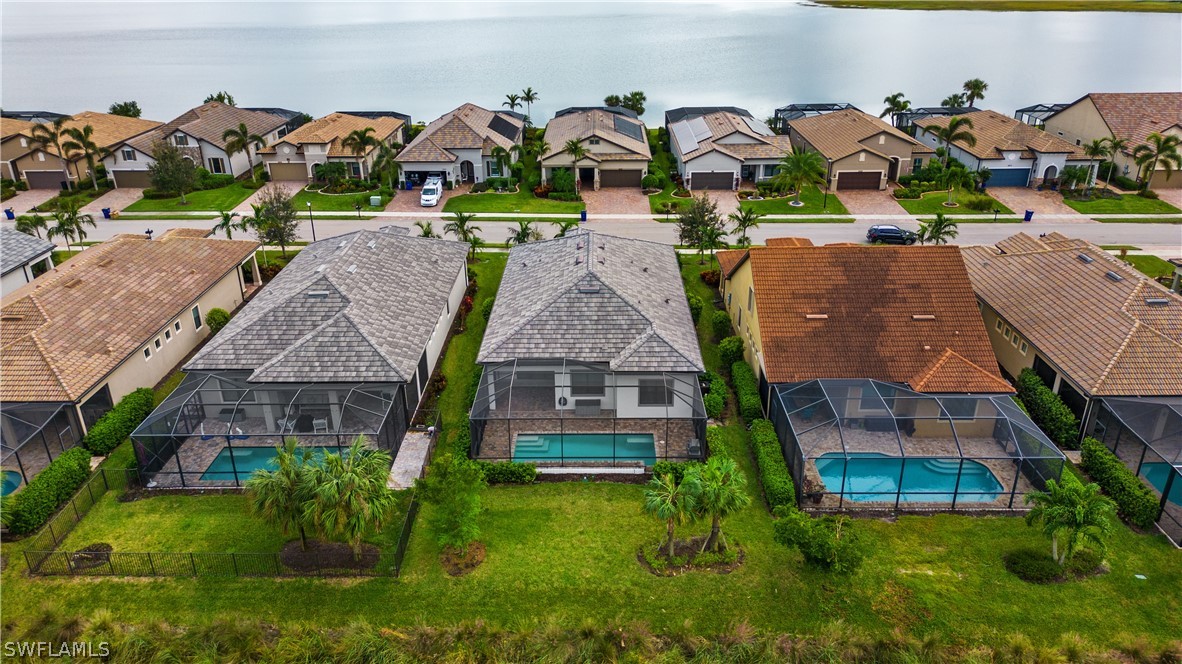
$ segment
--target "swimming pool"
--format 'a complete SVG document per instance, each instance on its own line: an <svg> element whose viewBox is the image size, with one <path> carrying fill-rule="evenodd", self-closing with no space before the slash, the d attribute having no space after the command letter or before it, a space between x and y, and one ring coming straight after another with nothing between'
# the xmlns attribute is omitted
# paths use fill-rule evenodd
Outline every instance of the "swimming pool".
<svg viewBox="0 0 1182 664"><path fill-rule="evenodd" d="M902 502L952 502L956 493L956 502L991 502L1005 490L989 468L975 461L965 459L961 470L961 461L954 459L908 458L904 467L904 459L879 453L845 453L836 452L824 454L815 461L827 491L837 493L842 491L843 474L845 476L844 499L860 502L873 501L894 501L896 492ZM958 471L960 476L959 488L957 484ZM900 471L903 480L900 487Z"/></svg>
<svg viewBox="0 0 1182 664"><path fill-rule="evenodd" d="M1170 464L1159 462L1151 462L1142 464L1141 474L1160 494L1164 492L1170 475L1173 470ZM1182 480L1176 477L1170 489L1169 502L1182 506Z"/></svg>
<svg viewBox="0 0 1182 664"><path fill-rule="evenodd" d="M21 484L22 480L19 472L5 469L2 473L2 483L0 483L0 495L8 495L14 492Z"/></svg>
<svg viewBox="0 0 1182 664"><path fill-rule="evenodd" d="M276 468L271 462L277 455L277 449L273 447L228 447L222 449L200 478L201 481L234 481L236 469L238 481L244 481L254 472L259 469ZM307 449L311 450L312 462L317 463L327 451L335 451L337 448L313 447Z"/></svg>
<svg viewBox="0 0 1182 664"><path fill-rule="evenodd" d="M646 465L652 465L656 460L654 436L650 434L568 434L563 435L557 434L520 434L516 436L513 457L514 461L534 461L539 462L563 460L568 461L641 461Z"/></svg>

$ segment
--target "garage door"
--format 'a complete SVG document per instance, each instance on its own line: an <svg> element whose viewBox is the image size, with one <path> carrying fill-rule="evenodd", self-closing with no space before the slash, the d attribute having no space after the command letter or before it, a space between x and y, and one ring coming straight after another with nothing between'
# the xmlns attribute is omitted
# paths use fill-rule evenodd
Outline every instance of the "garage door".
<svg viewBox="0 0 1182 664"><path fill-rule="evenodd" d="M112 170L111 173L114 178L116 188L151 188L151 176L148 171L126 170Z"/></svg>
<svg viewBox="0 0 1182 664"><path fill-rule="evenodd" d="M609 171L600 171L600 187L635 187L639 188L641 186L642 174L641 170L613 170Z"/></svg>
<svg viewBox="0 0 1182 664"><path fill-rule="evenodd" d="M30 189L62 189L61 185L64 175L61 171L30 171L26 170L24 173Z"/></svg>
<svg viewBox="0 0 1182 664"><path fill-rule="evenodd" d="M269 168L272 180L277 181L298 181L305 182L309 180L306 164L300 163L270 163Z"/></svg>
<svg viewBox="0 0 1182 664"><path fill-rule="evenodd" d="M1175 171L1167 177L1167 172L1163 169L1157 169L1150 181L1150 187L1153 189L1177 188L1182 187L1182 173Z"/></svg>
<svg viewBox="0 0 1182 664"><path fill-rule="evenodd" d="M987 183L988 187L1026 187L1029 181L1030 169L991 169L991 176Z"/></svg>
<svg viewBox="0 0 1182 664"><path fill-rule="evenodd" d="M876 190L880 188L881 179L883 175L883 171L871 171L867 172L843 172L839 173L836 187L838 190L861 189L871 189Z"/></svg>
<svg viewBox="0 0 1182 664"><path fill-rule="evenodd" d="M734 172L725 171L723 172L694 172L690 174L690 189L697 190L702 190L706 189L715 190L730 190L734 188L734 184L735 176Z"/></svg>

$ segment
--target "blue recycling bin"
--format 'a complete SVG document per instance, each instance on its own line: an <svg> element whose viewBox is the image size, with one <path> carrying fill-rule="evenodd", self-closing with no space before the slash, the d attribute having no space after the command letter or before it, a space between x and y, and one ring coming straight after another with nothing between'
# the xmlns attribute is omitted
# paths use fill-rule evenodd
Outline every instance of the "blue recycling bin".
<svg viewBox="0 0 1182 664"><path fill-rule="evenodd" d="M111 208L102 208L101 211L103 215L104 219L111 219Z"/></svg>
<svg viewBox="0 0 1182 664"><path fill-rule="evenodd" d="M580 212L580 223L586 223L587 221L587 212L585 209Z"/></svg>
<svg viewBox="0 0 1182 664"><path fill-rule="evenodd" d="M8 220L14 220L15 216L13 208L9 207L4 210L5 215Z"/></svg>
<svg viewBox="0 0 1182 664"><path fill-rule="evenodd" d="M1024 222L1031 222L1033 218L1034 214L1034 210L1026 209L1024 217Z"/></svg>

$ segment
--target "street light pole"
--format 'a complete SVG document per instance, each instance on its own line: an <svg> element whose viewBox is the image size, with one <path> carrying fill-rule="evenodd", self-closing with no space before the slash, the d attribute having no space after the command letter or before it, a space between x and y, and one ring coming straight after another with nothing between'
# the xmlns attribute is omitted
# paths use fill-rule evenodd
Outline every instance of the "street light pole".
<svg viewBox="0 0 1182 664"><path fill-rule="evenodd" d="M827 172L827 179L825 185L823 204L823 212L827 212L827 201L828 193L832 177L832 158L827 158L828 165Z"/></svg>
<svg viewBox="0 0 1182 664"><path fill-rule="evenodd" d="M312 204L310 200L306 204L307 206L311 228L312 234L312 241L316 243L316 235L312 210Z"/></svg>

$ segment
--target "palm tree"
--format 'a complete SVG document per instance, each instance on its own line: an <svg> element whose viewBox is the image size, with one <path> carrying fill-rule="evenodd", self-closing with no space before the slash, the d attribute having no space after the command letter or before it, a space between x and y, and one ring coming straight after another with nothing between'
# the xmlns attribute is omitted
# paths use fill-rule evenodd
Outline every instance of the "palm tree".
<svg viewBox="0 0 1182 664"><path fill-rule="evenodd" d="M227 239L232 239L232 232L235 230L245 230L244 223L235 220L239 216L237 212L220 211L220 219L212 229L216 232L225 232Z"/></svg>
<svg viewBox="0 0 1182 664"><path fill-rule="evenodd" d="M711 266L713 269L716 259L716 251L727 248L727 243L725 242L726 230L721 224L708 224L701 227L699 231L698 248L700 252L710 252L711 256Z"/></svg>
<svg viewBox="0 0 1182 664"><path fill-rule="evenodd" d="M521 106L521 97L515 93L510 93L506 95L506 101L501 104L506 107L511 111L514 111Z"/></svg>
<svg viewBox="0 0 1182 664"><path fill-rule="evenodd" d="M793 149L782 158L776 174L771 180L778 186L786 186L795 190L795 200L789 204L798 207L804 205L800 201L801 192L804 187L811 184L818 186L827 185L826 179L825 162L819 152L793 146Z"/></svg>
<svg viewBox="0 0 1182 664"><path fill-rule="evenodd" d="M955 93L950 95L943 100L940 105L945 108L958 108L966 106L966 98L964 93Z"/></svg>
<svg viewBox="0 0 1182 664"><path fill-rule="evenodd" d="M538 138L533 141L527 149L527 153L533 155L539 162L543 155L549 152L551 148L550 144L542 138Z"/></svg>
<svg viewBox="0 0 1182 664"><path fill-rule="evenodd" d="M1116 169L1115 157L1128 148L1130 142L1126 139L1117 137L1113 135L1105 139L1107 150L1107 154L1110 158L1111 164L1105 184L1105 190L1109 189L1113 171Z"/></svg>
<svg viewBox="0 0 1182 664"><path fill-rule="evenodd" d="M554 237L556 238L565 237L567 233L579 226L579 221L572 219L564 219L558 221L550 222L559 227L558 230Z"/></svg>
<svg viewBox="0 0 1182 664"><path fill-rule="evenodd" d="M32 215L24 215L17 217L15 224L15 230L30 235L34 235L40 239L42 230L48 230L47 220L39 214Z"/></svg>
<svg viewBox="0 0 1182 664"><path fill-rule="evenodd" d="M243 215L238 227L244 231L250 231L256 233L259 237L263 258L264 266L269 266L268 254L264 240L262 227L265 223L265 216L261 205L252 203L252 215L248 216Z"/></svg>
<svg viewBox="0 0 1182 664"><path fill-rule="evenodd" d="M958 235L958 224L946 215L938 212L933 220L921 222L918 237L922 245L930 242L934 245L940 245L947 244Z"/></svg>
<svg viewBox="0 0 1182 664"><path fill-rule="evenodd" d="M974 108L974 101L983 99L988 88L988 84L980 78L974 78L966 81L963 85L964 98L970 108Z"/></svg>
<svg viewBox="0 0 1182 664"><path fill-rule="evenodd" d="M392 459L386 451L378 449L367 449L365 435L358 435L345 454L326 453L321 464L312 466L312 496L305 508L305 519L324 537L342 539L350 545L356 557L360 556L363 539L369 532L380 532L390 520L399 501L396 495L387 485Z"/></svg>
<svg viewBox="0 0 1182 664"><path fill-rule="evenodd" d="M587 149L582 145L578 139L569 139L564 145L562 152L567 154L572 158L573 172L576 189L577 192L580 187L580 181L578 165L581 160L587 157L588 153Z"/></svg>
<svg viewBox="0 0 1182 664"><path fill-rule="evenodd" d="M86 160L94 189L98 191L97 176L97 161L102 159L110 153L108 149L95 143L93 136L94 128L90 125L86 125L82 128L72 127L64 129L62 134L70 139L60 145L66 154L81 153Z"/></svg>
<svg viewBox="0 0 1182 664"><path fill-rule="evenodd" d="M66 135L65 122L69 119L64 117L57 119L50 123L38 123L31 129L31 141L37 148L47 151L49 147L53 147L58 157L62 159L62 168L63 180L69 187L69 173L62 140Z"/></svg>
<svg viewBox="0 0 1182 664"><path fill-rule="evenodd" d="M1175 135L1163 135L1157 132L1152 132L1147 138L1147 142L1137 146L1133 149L1133 158L1142 173L1143 180L1142 187L1148 190L1150 182L1159 164L1163 166L1168 181L1175 169L1182 169L1182 157L1179 153L1180 138Z"/></svg>
<svg viewBox="0 0 1182 664"><path fill-rule="evenodd" d="M294 530L298 533L302 549L307 550L305 507L312 497L311 450L305 447L297 455L298 443L295 437L288 437L276 448L277 453L274 459L275 467L256 470L246 481L245 488L253 512L267 521L277 525L285 536Z"/></svg>
<svg viewBox="0 0 1182 664"><path fill-rule="evenodd" d="M514 246L527 243L531 241L538 240L542 238L541 232L535 228L532 221L527 219L520 219L516 221L518 228L509 230L508 244Z"/></svg>
<svg viewBox="0 0 1182 664"><path fill-rule="evenodd" d="M375 130L371 127L366 127L363 129L356 129L352 131L343 139L341 144L343 148L350 151L357 159L359 168L358 171L359 180L365 176L363 164L364 156L370 149L381 145L381 141L374 135Z"/></svg>
<svg viewBox="0 0 1182 664"><path fill-rule="evenodd" d="M945 204L946 207L954 207L953 198L954 190L958 187L962 187L971 186L973 182L973 175L963 168L959 167L953 167L941 171L937 177L938 182L947 189L947 200Z"/></svg>
<svg viewBox="0 0 1182 664"><path fill-rule="evenodd" d="M530 86L523 90L519 100L527 105L527 119L531 117L532 113L532 103L539 101L540 97Z"/></svg>
<svg viewBox="0 0 1182 664"><path fill-rule="evenodd" d="M71 240L82 241L87 237L85 225L96 229L97 225L92 215L80 213L81 202L68 197L61 200L57 210L53 213L54 225L47 230L47 238L62 237L67 241L67 250L72 251Z"/></svg>
<svg viewBox="0 0 1182 664"><path fill-rule="evenodd" d="M971 147L976 146L976 137L968 130L974 127L971 119L963 115L950 117L947 125L929 125L922 128L923 134L931 133L945 146L945 152L943 158L943 165L947 168L950 155L950 149L953 142L962 142Z"/></svg>
<svg viewBox="0 0 1182 664"><path fill-rule="evenodd" d="M750 246L751 242L748 236L748 230L759 227L759 221L765 216L755 212L753 208L747 207L728 215L728 219L733 223L733 232L739 235L736 244L741 247L745 247Z"/></svg>
<svg viewBox="0 0 1182 664"><path fill-rule="evenodd" d="M1041 524L1044 534L1050 537L1052 542L1052 556L1062 566L1086 544L1094 545L1102 555L1105 550L1105 538L1110 532L1116 514L1114 502L1100 493L1100 487L1094 483L1085 484L1071 477L1065 477L1061 483L1050 479L1046 484L1046 491L1027 494L1025 501L1035 505L1026 516L1027 525Z"/></svg>
<svg viewBox="0 0 1182 664"><path fill-rule="evenodd" d="M1085 155L1089 157L1087 181L1085 183L1085 190L1089 189L1094 185L1095 179L1093 176L1093 162L1097 159L1102 159L1108 155L1108 147L1106 139L1093 139L1092 141L1083 145L1082 148Z"/></svg>
<svg viewBox="0 0 1182 664"><path fill-rule="evenodd" d="M973 173L976 188L983 188L992 176L992 171L988 168L983 167L974 172Z"/></svg>
<svg viewBox="0 0 1182 664"><path fill-rule="evenodd" d="M393 190L395 186L395 181L400 171L400 166L396 160L397 155L401 145L397 143L389 144L383 142L379 144L378 149L373 165L374 172L384 174L387 178L389 188Z"/></svg>
<svg viewBox="0 0 1182 664"><path fill-rule="evenodd" d="M493 147L490 152L490 156L495 162L502 177L507 178L511 178L509 166L513 158L513 152L499 145ZM512 149L519 150L519 147L515 145Z"/></svg>
<svg viewBox="0 0 1182 664"><path fill-rule="evenodd" d="M250 132L245 123L240 123L238 127L225 130L222 137L227 155L231 157L235 154L241 152L247 155L247 168L251 171L252 181L257 182L257 173L254 167L251 145L256 149L266 146L266 141L264 137Z"/></svg>
<svg viewBox="0 0 1182 664"><path fill-rule="evenodd" d="M879 115L880 119L889 115L894 126L898 126L898 115L911 107L911 103L905 99L903 92L897 92L884 98L885 110Z"/></svg>
<svg viewBox="0 0 1182 664"><path fill-rule="evenodd" d="M674 557L674 540L675 526L687 523L694 518L697 503L696 498L700 488L699 480L691 473L687 473L679 483L671 473L653 477L648 484L644 494L643 508L645 512L665 521L667 526L666 547L670 558Z"/></svg>
<svg viewBox="0 0 1182 664"><path fill-rule="evenodd" d="M456 212L451 219L444 225L443 230L446 233L452 233L458 240L471 244L469 255L469 260L474 257L475 245L473 241L477 236L477 232L481 231L481 228L471 223L475 218L475 213Z"/></svg>
<svg viewBox="0 0 1182 664"><path fill-rule="evenodd" d="M414 222L414 226L419 229L419 237L430 238L440 238L440 235L434 231L432 222L429 219L424 221L418 221Z"/></svg>
<svg viewBox="0 0 1182 664"><path fill-rule="evenodd" d="M751 497L747 491L746 477L739 469L734 460L724 456L711 456L705 465L692 467L691 473L696 476L699 489L696 499L698 515L711 517L711 530L701 550L722 551L726 549L725 537L721 533L721 520L751 505Z"/></svg>

